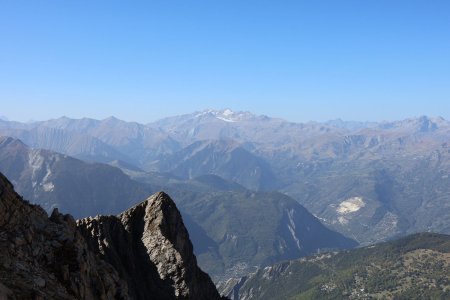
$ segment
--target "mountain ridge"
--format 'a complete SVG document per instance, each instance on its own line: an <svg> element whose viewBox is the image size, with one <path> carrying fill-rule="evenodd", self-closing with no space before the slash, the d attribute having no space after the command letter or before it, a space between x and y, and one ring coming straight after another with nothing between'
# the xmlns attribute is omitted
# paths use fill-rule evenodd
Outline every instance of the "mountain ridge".
<svg viewBox="0 0 450 300"><path fill-rule="evenodd" d="M277 190L292 197L332 228L365 244L381 241L399 235L428 230L450 233L450 224L439 215L437 208L448 200L447 180L450 169L449 145L450 123L442 118L421 116L393 122L378 122L367 124L338 122L320 123L316 122L296 123L265 116L256 116L247 112L236 112L225 110L208 110L166 119L157 124L138 124L110 118L101 121L90 130L93 139L97 139L128 159L119 158L111 151L102 152L103 147L98 146L94 156L82 142L77 149L86 149L83 159L89 158L121 167L129 174L139 179L139 168L145 172L166 173L169 165L171 176L187 179L210 174L219 175L253 190ZM245 155L232 155L231 150L221 156L220 147L204 152L203 156L198 155L198 143L209 143L213 145L215 141L238 145ZM363 198L364 205L357 211L342 212L337 210L340 205L355 197ZM9 132L16 125L27 132L34 126L0 121L0 132ZM267 180L249 177L248 171L261 170ZM223 161L215 168L210 157L215 154ZM63 123L92 122L66 119L58 121ZM217 116L234 121L234 116L242 121L232 122L216 119ZM432 207L433 217L427 216L425 207ZM411 182L430 182L427 188ZM36 140L45 139L44 134L33 136ZM230 171L244 176L229 176ZM251 160L257 163L248 167ZM409 205L407 199L413 199ZM233 159L226 160L227 155Z"/></svg>
<svg viewBox="0 0 450 300"><path fill-rule="evenodd" d="M74 214L77 218L105 214L116 214L132 205L150 193L163 189L174 195L178 206L181 210L192 239L195 243L195 251L199 264L216 280L230 274L242 274L256 266L266 265L285 259L303 256L324 248L345 248L355 246L355 242L327 229L313 216L294 200L282 194L271 192L263 192L253 193L244 187L214 175L205 175L189 180L176 179L171 177L156 178L159 174L149 173L145 184L131 179L116 168L102 164L87 163L47 150L30 149L19 140L12 138L5 138L8 143L0 143L0 169L13 179L17 189L35 203L39 203L50 213L54 207L58 207L60 211ZM314 240L313 235L323 236ZM247 224L244 228L237 224ZM260 215L266 216L262 221Z"/></svg>
<svg viewBox="0 0 450 300"><path fill-rule="evenodd" d="M0 172L0 251L2 258L0 265L0 296L10 299L38 299L42 298L75 299L146 299L153 297L164 299L222 299L208 275L198 268L186 228L174 202L165 193L158 193L116 217L110 216L91 218L76 222L70 215L62 215L55 209L50 217L39 206L27 204L14 190L11 183ZM137 252L126 243L127 239L141 243L148 251ZM130 263L141 268L139 273L125 273L120 266L126 266ZM116 256L111 260L107 254L116 251L129 254L125 256ZM146 289L136 289L142 286L132 283L145 281ZM141 227L143 221L147 226ZM111 221L115 226L110 227ZM104 232L111 233L105 236ZM143 274L147 276L138 277Z"/></svg>

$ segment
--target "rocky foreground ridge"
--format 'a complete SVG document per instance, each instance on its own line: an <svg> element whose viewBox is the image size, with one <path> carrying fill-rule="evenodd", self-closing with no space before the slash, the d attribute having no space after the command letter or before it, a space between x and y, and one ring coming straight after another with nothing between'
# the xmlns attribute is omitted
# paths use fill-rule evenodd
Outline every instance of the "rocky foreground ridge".
<svg viewBox="0 0 450 300"><path fill-rule="evenodd" d="M42 208L24 201L14 190L12 184L0 173L0 299L221 299L210 277L198 268L192 245L180 214L171 198L163 192L155 194L143 202L117 216L99 216L76 221L69 215L64 215L55 210L49 217Z"/></svg>

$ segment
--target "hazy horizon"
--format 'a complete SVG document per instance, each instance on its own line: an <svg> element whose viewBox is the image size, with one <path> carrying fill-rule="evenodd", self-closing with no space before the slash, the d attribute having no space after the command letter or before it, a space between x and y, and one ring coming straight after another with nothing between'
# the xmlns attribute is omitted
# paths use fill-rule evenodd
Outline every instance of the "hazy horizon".
<svg viewBox="0 0 450 300"><path fill-rule="evenodd" d="M317 2L287 1L281 4L263 1L189 2L172 2L162 1L123 3L108 1L55 2L51 1L27 2L11 1L0 4L0 32L2 39L0 50L0 114L17 121L45 120L66 115L73 118L89 117L100 119L113 115L120 119L145 123L169 116L184 114L209 108L225 108L282 118L294 122L321 121L337 119L360 121L398 120L421 115L450 117L450 1L360 1L350 0Z"/></svg>
<svg viewBox="0 0 450 300"><path fill-rule="evenodd" d="M333 121L354 122L359 122L363 123L365 122L372 123L392 122L423 117L434 118L442 118L448 121L448 119L441 116L435 115L417 115L399 119L367 120L352 120L340 118L321 120L315 120L295 121L287 119L282 117L269 115L265 114L257 114L251 111L242 111L236 110L228 107L226 108L219 108L221 109L210 108L182 113L177 115L172 115L162 116L156 119L142 122L132 119L123 119L114 115L107 116L103 117L95 117L89 116L75 117L68 115L63 115L46 119L41 119L19 120L12 119L4 115L0 115L0 120L15 122L25 123L29 123L45 121L63 118L67 118L76 120L81 119L104 120L110 118L116 118L123 121L130 122L135 122L141 124L146 124L161 120L161 119L191 114L198 113L210 110L217 111L223 111L229 109L235 113L249 113L253 114L257 116L265 116L276 119L282 119L289 122L300 123L316 122L321 123Z"/></svg>

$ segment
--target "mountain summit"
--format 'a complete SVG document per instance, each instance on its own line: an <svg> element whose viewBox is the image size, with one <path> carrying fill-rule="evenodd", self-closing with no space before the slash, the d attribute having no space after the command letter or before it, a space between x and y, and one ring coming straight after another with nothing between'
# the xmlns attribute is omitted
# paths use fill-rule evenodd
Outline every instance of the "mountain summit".
<svg viewBox="0 0 450 300"><path fill-rule="evenodd" d="M236 122L245 120L249 120L257 118L257 116L249 112L244 112L240 111L236 112L228 108L221 110L213 110L211 109L202 111L194 114L198 118L208 116L210 117L214 117L219 120L227 122Z"/></svg>
<svg viewBox="0 0 450 300"><path fill-rule="evenodd" d="M120 277L127 282L130 296L134 299L149 299L155 295L161 295L157 299L216 299L220 298L209 276L198 268L196 259L193 253L193 247L179 211L171 198L163 192L159 192L146 200L117 216L100 216L79 220L77 224L91 247L94 251L118 270Z"/></svg>
<svg viewBox="0 0 450 300"><path fill-rule="evenodd" d="M44 210L38 206L28 204L15 193L11 183L0 173L0 263L0 299L15 299L221 299L210 277L198 268L189 237L180 214L173 201L165 193L158 193L132 208L117 216L102 216L76 221L69 215L62 215L55 209L49 219Z"/></svg>

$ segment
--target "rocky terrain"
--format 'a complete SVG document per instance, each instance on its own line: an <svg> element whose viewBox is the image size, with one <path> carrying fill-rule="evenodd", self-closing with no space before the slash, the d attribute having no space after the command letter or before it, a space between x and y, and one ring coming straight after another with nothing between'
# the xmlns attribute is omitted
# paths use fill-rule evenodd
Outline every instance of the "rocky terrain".
<svg viewBox="0 0 450 300"><path fill-rule="evenodd" d="M196 247L196 254L202 267L217 281L237 276L242 276L258 267L266 266L280 261L298 258L324 251L352 248L358 246L355 241L327 228L303 207L290 197L277 192L254 192L247 190L219 189L203 177L203 188L198 182L192 190L180 189L176 185L168 188L169 192L177 199L177 204L185 215L189 216L189 230L195 233L193 241ZM197 227L190 224L198 224Z"/></svg>
<svg viewBox="0 0 450 300"><path fill-rule="evenodd" d="M392 122L347 122L341 121L297 123L275 118L228 110L207 110L164 119L148 124L140 124L109 118L102 120L61 118L42 122L26 123L0 121L0 133L20 137L28 146L52 149L93 161L106 162L122 169L131 179L103 165L89 164L87 174L73 164L61 164L61 168L47 176L46 163L37 169L39 159L26 159L24 172L17 172L19 161L9 150L2 153L6 158L0 161L0 171L7 173L18 189L30 200L39 199L48 211L54 203L64 211L76 213L81 217L98 213L116 213L132 205L145 194L168 187L171 195L177 193L176 200L200 249L199 261L209 268L213 262L219 262L208 272L219 273L227 269L243 270L243 264L231 253L246 253L259 262L244 261L252 268L264 261L274 262L283 255L252 256L250 249L257 249L261 253L274 253L272 244L244 237L246 233L234 226L245 219L252 220L248 233L259 238L257 216L262 210L260 206L269 208L274 198L295 200L329 228L365 245L424 231L450 233L450 196L450 122L438 117L418 117ZM283 235L295 241L291 235L283 233L290 223L289 214L272 208L273 213L267 218L277 229L270 240L279 240ZM195 181L211 174L222 178L231 189L209 189ZM58 191L68 181L78 193ZM215 207L218 212L208 218L202 218L209 207ZM249 219L233 213L246 206ZM45 151L34 149L30 151L38 157L45 157ZM29 182L30 174L35 174L37 180ZM239 242L236 248L232 242L235 236ZM294 233L299 237L301 230L297 226ZM213 218L219 226L209 226ZM298 249L294 241L285 243ZM250 251L237 251L240 246ZM126 203L119 199L135 200ZM290 249L279 253L293 253ZM276 191L280 197L269 194ZM55 178L62 178L58 185ZM189 199L201 199L198 203Z"/></svg>
<svg viewBox="0 0 450 300"><path fill-rule="evenodd" d="M438 117L433 118L424 116L391 122L347 122L339 121L320 123L295 123L264 116L255 116L250 113L210 110L186 115L164 119L148 125L167 132L187 150L192 142L208 140L232 141L267 163L267 170L276 175L271 181L272 187L294 198L329 227L365 245L421 231L450 233L448 197L449 193L450 155L449 148L450 122ZM360 205L350 210L339 209L354 198L360 198ZM244 161L234 163L235 168L246 165Z"/></svg>
<svg viewBox="0 0 450 300"><path fill-rule="evenodd" d="M72 157L48 150L31 148L18 139L0 136L0 171L14 184L16 191L28 200L41 206L49 213L56 207L62 211L68 212L77 218L100 214L116 214L128 208L158 190L154 186L133 181L119 169L105 164L97 163L88 163Z"/></svg>
<svg viewBox="0 0 450 300"><path fill-rule="evenodd" d="M131 179L119 169L105 164L84 162L49 150L32 149L17 139L9 137L0 137L0 172L4 172L14 184L18 192L33 203L41 205L49 214L56 207L63 212L69 212L77 218L82 218L99 214L115 214L126 209L156 190L167 190L174 196L188 228L200 266L216 280L220 280L228 276L241 276L259 267L287 259L292 259L315 253L321 249L340 249L355 246L355 242L326 228L313 216L294 200L282 194L273 192L253 192L240 185L214 175L205 175L189 180L185 180L162 174L150 173L140 182Z"/></svg>
<svg viewBox="0 0 450 300"><path fill-rule="evenodd" d="M192 179L204 175L216 175L244 186L249 189L267 191L276 189L276 177L268 163L264 160L246 149L241 145L232 141L217 141L201 141L195 142L187 147L170 155L166 155L151 166L157 170L164 170L180 178L187 179Z"/></svg>
<svg viewBox="0 0 450 300"><path fill-rule="evenodd" d="M219 288L233 300L268 299L414 299L450 299L450 276L448 271L450 267L450 236L427 233L413 235L394 241L342 252L332 252L292 261L285 262L261 269L246 277L230 280Z"/></svg>
<svg viewBox="0 0 450 300"><path fill-rule="evenodd" d="M209 276L198 268L187 231L174 202L165 193L158 193L134 207L117 216L100 216L76 221L69 215L62 215L55 209L49 218L44 210L23 200L14 190L10 182L0 173L0 298L7 299L221 299Z"/></svg>

